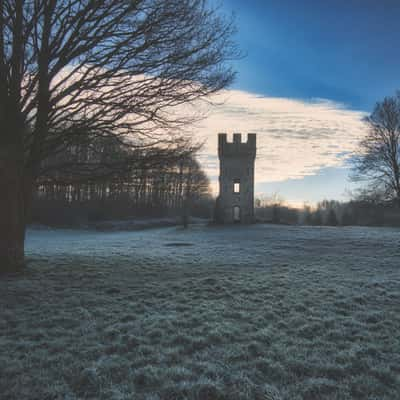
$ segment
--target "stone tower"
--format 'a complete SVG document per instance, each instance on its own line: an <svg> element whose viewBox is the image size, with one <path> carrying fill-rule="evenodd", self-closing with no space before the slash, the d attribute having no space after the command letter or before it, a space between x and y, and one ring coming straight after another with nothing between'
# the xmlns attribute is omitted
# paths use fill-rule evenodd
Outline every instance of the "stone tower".
<svg viewBox="0 0 400 400"><path fill-rule="evenodd" d="M256 154L256 134L248 134L247 142L241 142L241 134L233 134L233 143L227 142L227 135L221 132L218 136L218 152L220 163L219 190L219 196L217 200L216 211L216 220L221 223L252 223L254 219L254 165Z"/></svg>

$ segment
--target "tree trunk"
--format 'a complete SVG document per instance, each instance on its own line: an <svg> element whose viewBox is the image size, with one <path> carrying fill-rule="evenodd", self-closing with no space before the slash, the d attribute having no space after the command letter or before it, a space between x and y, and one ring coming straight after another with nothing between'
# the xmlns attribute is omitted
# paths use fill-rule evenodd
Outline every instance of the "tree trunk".
<svg viewBox="0 0 400 400"><path fill-rule="evenodd" d="M0 250L0 273L20 270L24 265L24 247L26 219L25 217L26 207L25 200L26 192L24 188L23 163L18 153L14 147L4 147L0 149Z"/></svg>
<svg viewBox="0 0 400 400"><path fill-rule="evenodd" d="M185 199L184 203L183 212L182 222L184 230L185 229L187 229L189 224L189 215L187 202Z"/></svg>

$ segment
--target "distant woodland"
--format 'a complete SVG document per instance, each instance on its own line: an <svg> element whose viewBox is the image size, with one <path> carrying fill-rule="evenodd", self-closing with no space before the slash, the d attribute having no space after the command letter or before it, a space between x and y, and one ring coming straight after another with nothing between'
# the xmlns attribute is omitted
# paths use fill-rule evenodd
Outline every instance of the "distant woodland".
<svg viewBox="0 0 400 400"><path fill-rule="evenodd" d="M260 200L256 200L256 206L255 211L257 222L263 222L293 225L297 224L317 226L387 226L400 227L400 210L396 203L392 201L383 201L379 199L374 200L361 194L351 201L345 202L341 202L333 200L325 200L312 207L306 204L300 209L288 206L283 200L276 200L272 198Z"/></svg>
<svg viewBox="0 0 400 400"><path fill-rule="evenodd" d="M31 222L53 225L84 225L88 223L103 220L142 217L183 216L187 214L205 217L211 217L212 202L209 190L209 181L196 159L194 149L182 146L179 151L167 149L135 149L127 148L116 139L111 137L104 138L100 137L93 141L82 141L69 145L61 154L47 158L42 165L42 174L37 182L32 209Z"/></svg>

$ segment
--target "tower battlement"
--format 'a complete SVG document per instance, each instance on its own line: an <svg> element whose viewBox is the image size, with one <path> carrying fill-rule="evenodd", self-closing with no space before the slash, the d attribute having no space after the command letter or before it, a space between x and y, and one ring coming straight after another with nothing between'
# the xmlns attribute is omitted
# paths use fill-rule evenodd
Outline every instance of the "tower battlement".
<svg viewBox="0 0 400 400"><path fill-rule="evenodd" d="M233 133L233 142L228 142L226 133L218 133L218 151L219 157L233 156L236 157L240 156L251 157L255 158L256 154L256 134L250 132L247 136L247 141L242 143L242 135L239 133Z"/></svg>

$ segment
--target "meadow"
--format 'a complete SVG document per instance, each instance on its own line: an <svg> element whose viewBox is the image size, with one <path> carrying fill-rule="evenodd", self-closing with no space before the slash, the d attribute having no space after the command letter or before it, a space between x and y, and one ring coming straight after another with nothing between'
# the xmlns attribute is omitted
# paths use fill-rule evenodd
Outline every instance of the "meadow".
<svg viewBox="0 0 400 400"><path fill-rule="evenodd" d="M32 229L27 234L27 252L29 266L23 274L0 279L0 398L9 400L38 399L238 400L243 399L345 400L349 399L392 400L400 397L400 230L384 228L365 228L293 227L269 225L256 225L247 227L219 227L195 226L186 231L176 227L132 232L108 232Z"/></svg>

